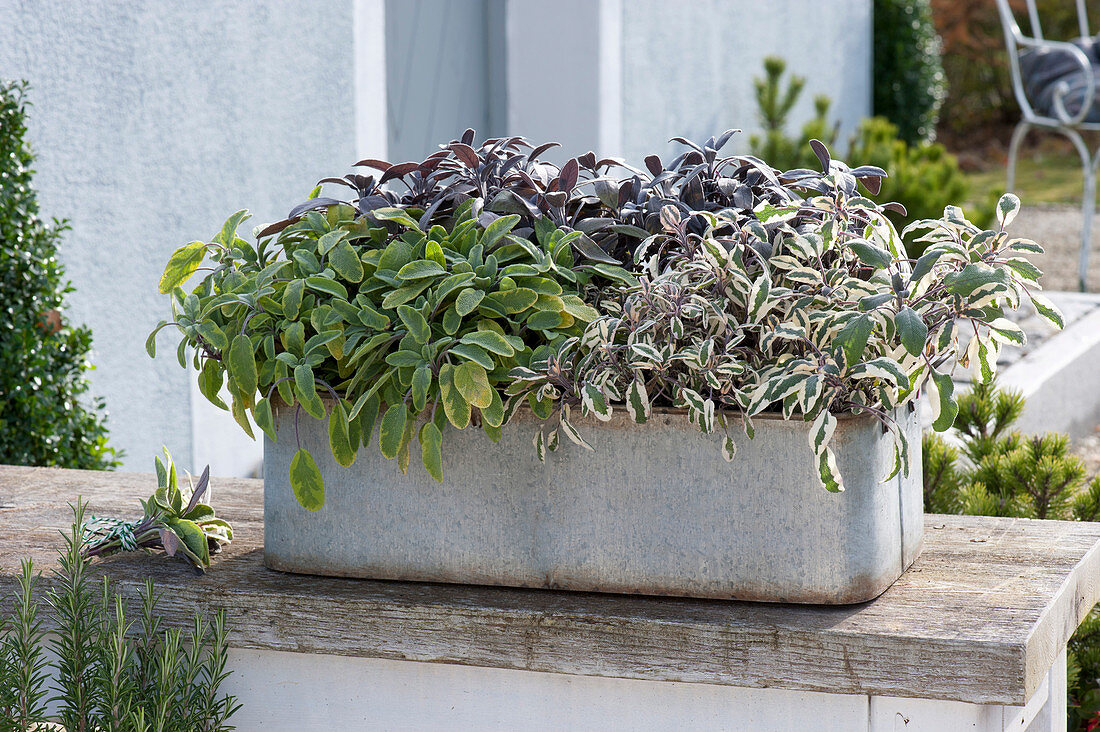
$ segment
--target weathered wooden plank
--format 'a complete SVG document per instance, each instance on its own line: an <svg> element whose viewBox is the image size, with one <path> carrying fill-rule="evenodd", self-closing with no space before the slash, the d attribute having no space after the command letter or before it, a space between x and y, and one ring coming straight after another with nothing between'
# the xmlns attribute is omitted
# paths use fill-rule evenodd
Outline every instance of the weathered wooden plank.
<svg viewBox="0 0 1100 732"><path fill-rule="evenodd" d="M910 571L878 600L853 607L814 607L294 576L268 570L262 564L262 482L214 479L214 506L234 523L237 539L206 576L196 576L184 563L134 556L113 557L98 564L127 592L135 592L148 574L164 592L164 611L180 621L200 607L225 607L233 617L233 643L240 647L452 663L577 674L1021 705L1029 698L1085 613L1100 597L1100 525L975 517L928 516L925 551ZM53 565L59 543L58 531L71 519L65 504L81 494L96 514L131 517L154 484L149 475L0 467L0 592L7 596L22 556L31 555L39 568Z"/></svg>

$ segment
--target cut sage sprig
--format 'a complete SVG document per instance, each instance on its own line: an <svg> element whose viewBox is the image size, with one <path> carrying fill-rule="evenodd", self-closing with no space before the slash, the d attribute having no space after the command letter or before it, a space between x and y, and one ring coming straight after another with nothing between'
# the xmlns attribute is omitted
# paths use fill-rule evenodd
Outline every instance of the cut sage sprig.
<svg viewBox="0 0 1100 732"><path fill-rule="evenodd" d="M183 555L200 572L210 567L210 556L232 541L233 531L229 522L216 517L211 506L202 500L209 497L209 465L195 483L188 475L189 489L186 496L178 486L178 476L170 454L165 450L166 463L155 459L159 487L148 500L140 500L145 515L139 520L129 521L93 516L84 526L84 557L107 556L121 551L162 550L169 556Z"/></svg>

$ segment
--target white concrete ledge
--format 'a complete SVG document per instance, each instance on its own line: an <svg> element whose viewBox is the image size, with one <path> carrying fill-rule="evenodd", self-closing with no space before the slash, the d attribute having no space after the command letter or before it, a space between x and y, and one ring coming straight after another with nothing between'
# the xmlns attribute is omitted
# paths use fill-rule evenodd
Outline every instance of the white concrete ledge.
<svg viewBox="0 0 1100 732"><path fill-rule="evenodd" d="M1015 427L1026 434L1038 434L1049 431L1064 432L1075 438L1092 435L1100 421L1100 307L1071 323L1061 332L1051 337L1038 348L1004 370L999 377L1001 387L1017 389L1022 392L1027 401L1024 411Z"/></svg>

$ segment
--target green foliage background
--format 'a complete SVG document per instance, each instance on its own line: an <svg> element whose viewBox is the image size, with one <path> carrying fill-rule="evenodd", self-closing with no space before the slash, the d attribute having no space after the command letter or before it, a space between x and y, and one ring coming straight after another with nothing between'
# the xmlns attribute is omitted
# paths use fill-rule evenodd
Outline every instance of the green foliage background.
<svg viewBox="0 0 1100 732"><path fill-rule="evenodd" d="M873 107L875 115L885 117L897 125L900 139L911 145L934 140L940 110L946 95L946 81L941 56L941 42L933 23L932 12L929 0L875 0L873 8Z"/></svg>
<svg viewBox="0 0 1100 732"><path fill-rule="evenodd" d="M55 220L50 224L40 218L37 198L32 183L34 157L26 138L26 82L0 82L0 463L94 469L117 468L119 454L108 445L103 400L88 400L86 372L92 367L87 359L93 338L88 328L63 325L55 332L46 323L46 313L62 309L64 295L71 290L57 255L65 223Z"/></svg>
<svg viewBox="0 0 1100 732"><path fill-rule="evenodd" d="M875 116L861 121L849 144L846 160L850 166L873 165L881 168L889 174L882 182L881 192L871 197L880 202L898 202L906 208L906 215L893 212L887 214L899 232L911 221L940 217L946 207L967 199L971 188L955 157L941 145L923 140L910 144L897 124L883 116ZM789 135L786 128L789 114L804 88L805 80L795 74L784 78L786 64L780 57L767 57L764 62L765 75L754 81L761 134L750 136L750 146L754 154L781 170L800 168L816 169L820 166L809 144L810 139L822 140L830 149L836 146L839 124L828 119L831 101L827 96L819 95L814 98L815 116L804 124L797 135ZM968 211L968 217L979 226L987 226L994 218L995 200L1000 191L995 190L988 201L983 201L976 211ZM923 246L906 243L910 256L920 256Z"/></svg>

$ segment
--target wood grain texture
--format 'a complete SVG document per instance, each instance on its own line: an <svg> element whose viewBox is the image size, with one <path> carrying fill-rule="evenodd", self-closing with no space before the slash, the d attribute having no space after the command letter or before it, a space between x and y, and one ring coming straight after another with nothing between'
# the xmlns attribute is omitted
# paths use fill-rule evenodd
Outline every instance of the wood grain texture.
<svg viewBox="0 0 1100 732"><path fill-rule="evenodd" d="M164 594L162 609L171 621L182 622L200 608L225 608L231 615L234 645L240 647L463 664L588 675L1024 705L1085 614L1100 597L1100 524L936 515L926 517L925 551L903 578L877 600L856 606L818 607L310 577L280 573L263 567L262 480L212 480L215 510L233 522L237 541L215 559L211 572L199 577L183 562L137 555L116 556L96 563L124 592L134 594L148 575ZM72 520L66 504L81 495L96 515L130 518L140 511L136 498L149 496L156 482L151 475L0 467L0 604L8 605L21 557L30 555L39 569L53 567L60 542L58 532Z"/></svg>

